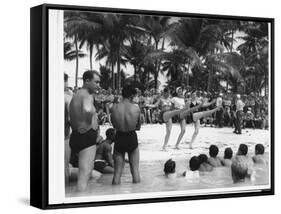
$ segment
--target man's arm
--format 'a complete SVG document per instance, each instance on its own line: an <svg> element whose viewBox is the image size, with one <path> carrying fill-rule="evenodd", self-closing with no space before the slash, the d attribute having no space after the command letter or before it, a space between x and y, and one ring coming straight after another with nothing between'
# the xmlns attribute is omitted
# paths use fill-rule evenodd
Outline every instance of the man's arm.
<svg viewBox="0 0 281 214"><path fill-rule="evenodd" d="M104 146L105 152L105 160L108 162L109 166L113 167L113 160L112 153L112 149L111 145L110 145L106 143Z"/></svg>
<svg viewBox="0 0 281 214"><path fill-rule="evenodd" d="M138 110L138 119L136 127L136 130L140 130L141 126L141 122L140 111L139 107L136 108L138 108L137 112Z"/></svg>
<svg viewBox="0 0 281 214"><path fill-rule="evenodd" d="M94 114L93 109L93 98L90 96L83 96L82 99L82 107L83 113L85 116L86 122L89 124L93 123L92 122L93 112Z"/></svg>

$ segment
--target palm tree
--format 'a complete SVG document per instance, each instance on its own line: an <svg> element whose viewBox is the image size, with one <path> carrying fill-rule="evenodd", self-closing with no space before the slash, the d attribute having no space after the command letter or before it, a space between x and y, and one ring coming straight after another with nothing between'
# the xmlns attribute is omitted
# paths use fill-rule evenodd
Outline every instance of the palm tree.
<svg viewBox="0 0 281 214"><path fill-rule="evenodd" d="M140 26L144 28L149 37L148 42L149 40L148 46L153 45L154 48L154 52L158 52L159 50L164 51L165 43L165 39L169 30L171 26L170 21L170 17L156 16L143 16L141 21ZM154 63L153 61L154 67L154 71L153 69L154 77L155 89L157 89L158 77L160 69L161 63L161 59L154 58Z"/></svg>
<svg viewBox="0 0 281 214"><path fill-rule="evenodd" d="M135 34L141 30L136 26L134 24L137 17L133 15L124 15L109 13L110 14L105 14L102 29L101 38L102 46L97 55L96 55L98 59L103 59L101 58L107 57L108 64L111 64L112 72L115 65L117 66L117 90L120 91L121 83L121 64L125 65L125 59L122 57L125 52L124 47L125 43L131 35Z"/></svg>
<svg viewBox="0 0 281 214"><path fill-rule="evenodd" d="M244 75L248 83L247 86L251 85L252 87L247 90L260 92L263 87L265 88L265 92L267 93L268 83L268 44L268 23L247 22L243 23L244 31L246 35L241 37L244 41L237 49L240 51L241 55L245 58L245 62L246 62Z"/></svg>
<svg viewBox="0 0 281 214"><path fill-rule="evenodd" d="M80 48L78 43L85 37L85 29L95 29L99 27L101 25L91 21L89 21L86 17L86 13L77 12L69 11L65 11L64 14L64 30L66 39L70 39L74 41L73 42L75 49L76 68L75 77L75 87L79 86L78 85L78 77L79 57L79 52L81 52Z"/></svg>
<svg viewBox="0 0 281 214"><path fill-rule="evenodd" d="M64 59L67 61L71 61L75 59L76 59L76 50L73 50L73 43L69 42L64 42ZM80 50L78 50L78 57L81 58L85 57L87 55L84 53Z"/></svg>

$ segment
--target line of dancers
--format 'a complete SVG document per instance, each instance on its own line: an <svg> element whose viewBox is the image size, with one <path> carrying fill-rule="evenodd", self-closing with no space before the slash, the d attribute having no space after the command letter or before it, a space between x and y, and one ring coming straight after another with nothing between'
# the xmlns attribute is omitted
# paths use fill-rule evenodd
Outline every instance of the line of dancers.
<svg viewBox="0 0 281 214"><path fill-rule="evenodd" d="M191 99L189 102L185 102L181 86L176 89L176 96L171 98L169 89L167 88L164 89L163 97L160 99L159 103L161 110L161 117L162 121L166 124L166 133L163 146L162 145L162 150L165 151L169 140L172 128L172 118L175 117L179 120L181 130L178 137L174 148L179 150L179 145L185 133L186 123L194 123L194 131L191 140L189 144L189 148L192 149L192 146L199 132L200 124L200 119L211 115L222 108L222 104L215 99L210 102L206 99L201 101L197 100L196 92L191 93ZM216 108L209 110L206 109L216 102Z"/></svg>

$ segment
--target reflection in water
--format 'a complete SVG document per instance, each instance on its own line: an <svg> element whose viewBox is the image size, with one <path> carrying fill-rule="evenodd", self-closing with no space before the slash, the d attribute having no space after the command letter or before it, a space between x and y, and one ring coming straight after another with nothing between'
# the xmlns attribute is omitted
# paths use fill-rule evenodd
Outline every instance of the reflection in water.
<svg viewBox="0 0 281 214"><path fill-rule="evenodd" d="M177 166L176 170L178 175L179 176L173 179L168 179L164 176L163 169L164 161L146 161L140 163L141 183L137 184L132 184L131 176L128 163L125 166L121 181L121 185L111 185L112 179L112 175L103 175L99 180L91 180L87 191L84 195L103 195L122 194L135 193L156 192L169 191L203 189L219 188L240 186L245 184L249 186L266 185L269 183L269 178L268 165L254 165L255 178L247 181L243 184L233 184L231 176L231 169L224 167L216 168L211 172L200 172L200 179L187 179L181 176L182 173L188 169L187 160L180 159L182 160L176 160ZM76 182L72 182L66 189L66 196L76 196L75 189Z"/></svg>

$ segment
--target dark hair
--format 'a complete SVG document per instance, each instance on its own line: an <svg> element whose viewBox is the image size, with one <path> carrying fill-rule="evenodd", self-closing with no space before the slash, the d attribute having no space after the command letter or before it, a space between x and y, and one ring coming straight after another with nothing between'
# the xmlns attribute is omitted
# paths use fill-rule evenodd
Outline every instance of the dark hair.
<svg viewBox="0 0 281 214"><path fill-rule="evenodd" d="M64 74L64 82L68 81L69 76L65 73Z"/></svg>
<svg viewBox="0 0 281 214"><path fill-rule="evenodd" d="M164 165L164 170L163 170L165 174L174 173L175 173L176 163L176 162L171 159L169 159L169 161L168 159Z"/></svg>
<svg viewBox="0 0 281 214"><path fill-rule="evenodd" d="M228 147L228 148L225 149L224 154L224 159L231 159L233 154L233 153L232 149Z"/></svg>
<svg viewBox="0 0 281 214"><path fill-rule="evenodd" d="M264 150L265 150L264 146L261 144L257 144L255 147L255 152L256 154L260 154L260 155L264 154Z"/></svg>
<svg viewBox="0 0 281 214"><path fill-rule="evenodd" d="M100 74L95 70L88 70L83 73L83 77L82 78L84 83L86 80L92 80L94 76L95 75L100 76Z"/></svg>
<svg viewBox="0 0 281 214"><path fill-rule="evenodd" d="M200 161L198 157L197 156L193 156L190 160L189 163L189 167L191 171L195 171L199 169L200 167Z"/></svg>
<svg viewBox="0 0 281 214"><path fill-rule="evenodd" d="M204 154L200 154L198 157L200 162L200 164L207 162L208 157L206 157L208 156Z"/></svg>
<svg viewBox="0 0 281 214"><path fill-rule="evenodd" d="M125 85L122 90L122 94L123 98L130 98L135 95L137 94L137 92L135 88L136 87L134 87L131 85Z"/></svg>
<svg viewBox="0 0 281 214"><path fill-rule="evenodd" d="M238 154L241 155L247 155L248 151L248 146L245 144L241 144L239 145Z"/></svg>
<svg viewBox="0 0 281 214"><path fill-rule="evenodd" d="M215 145L211 145L209 148L209 155L212 157L216 157L219 151L218 147Z"/></svg>
<svg viewBox="0 0 281 214"><path fill-rule="evenodd" d="M115 129L113 128L109 128L107 129L105 135L106 133L106 139L110 139L110 140L114 141L115 135Z"/></svg>

